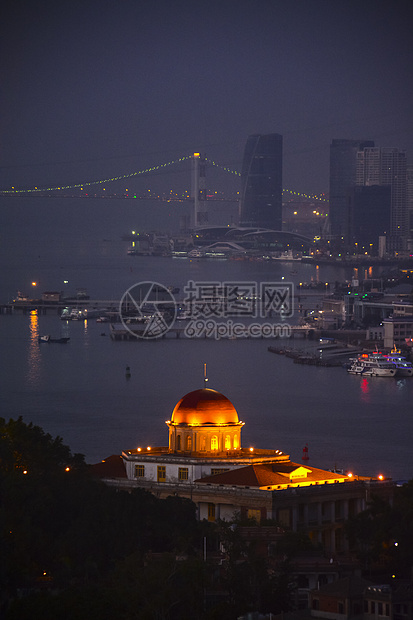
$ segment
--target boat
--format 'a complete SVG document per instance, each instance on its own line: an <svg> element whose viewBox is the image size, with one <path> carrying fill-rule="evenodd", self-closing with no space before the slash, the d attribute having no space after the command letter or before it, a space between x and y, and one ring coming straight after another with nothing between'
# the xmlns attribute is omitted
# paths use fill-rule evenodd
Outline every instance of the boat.
<svg viewBox="0 0 413 620"><path fill-rule="evenodd" d="M53 338L49 335L42 335L44 336L39 336L39 343L60 343L64 344L67 343L70 339L70 337L67 337Z"/></svg>
<svg viewBox="0 0 413 620"><path fill-rule="evenodd" d="M393 363L388 361L382 354L376 353L364 353L356 358L352 358L350 367L346 370L349 374L359 374L365 376L377 376L394 377L397 373L397 369Z"/></svg>
<svg viewBox="0 0 413 620"><path fill-rule="evenodd" d="M193 258L201 258L205 257L205 253L202 250L195 248L188 253L188 257Z"/></svg>
<svg viewBox="0 0 413 620"><path fill-rule="evenodd" d="M61 320L79 320L84 319L86 318L86 314L81 310L77 308L65 307L67 308L64 308L60 316Z"/></svg>
<svg viewBox="0 0 413 620"><path fill-rule="evenodd" d="M397 375L407 377L413 376L413 367L412 363L406 360L406 358L401 355L401 351L394 346L390 353L383 356L390 362L394 364L397 370Z"/></svg>
<svg viewBox="0 0 413 620"><path fill-rule="evenodd" d="M302 258L301 256L295 255L293 254L292 250L288 250L286 251L272 254L271 257L272 260L284 261L288 261L301 262Z"/></svg>

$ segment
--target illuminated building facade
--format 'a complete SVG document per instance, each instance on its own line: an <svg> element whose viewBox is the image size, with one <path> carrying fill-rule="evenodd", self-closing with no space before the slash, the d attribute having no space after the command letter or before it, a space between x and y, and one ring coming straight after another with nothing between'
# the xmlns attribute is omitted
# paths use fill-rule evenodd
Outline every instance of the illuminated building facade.
<svg viewBox="0 0 413 620"><path fill-rule="evenodd" d="M345 519L366 509L371 492L390 498L393 484L381 480L347 475L314 467L306 461L302 464L292 462L288 455L279 450L242 448L241 433L244 423L240 421L235 407L224 395L211 389L204 388L188 393L177 403L167 424L169 433L168 447L139 447L124 451L121 457L116 455L95 466L95 473L108 484L128 490L138 487L146 489L162 499L174 495L192 500L196 505L198 519L213 521L220 519L230 521L236 515L257 520L273 519L286 528L307 533L313 541L322 544L328 552L345 551L347 543L342 530Z"/></svg>
<svg viewBox="0 0 413 620"><path fill-rule="evenodd" d="M279 450L252 450L241 447L241 431L244 423L240 421L235 407L224 395L214 390L204 388L188 393L178 402L174 409L170 420L166 421L169 431L169 445L164 447L148 447L125 451L122 455L125 465L127 478L144 486L160 483L164 485L163 489L170 495L170 485L188 486L205 477L222 473L253 464L264 463L287 463L290 458Z"/></svg>
<svg viewBox="0 0 413 620"><path fill-rule="evenodd" d="M245 148L241 174L240 226L249 227L258 227L276 230L281 230L282 226L282 152L283 140L280 134L271 134L263 135L255 134L248 137Z"/></svg>

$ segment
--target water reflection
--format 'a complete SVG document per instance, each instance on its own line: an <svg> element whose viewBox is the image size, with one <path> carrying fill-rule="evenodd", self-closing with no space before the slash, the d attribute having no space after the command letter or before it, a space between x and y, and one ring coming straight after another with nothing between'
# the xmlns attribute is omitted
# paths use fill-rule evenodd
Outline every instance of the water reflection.
<svg viewBox="0 0 413 620"><path fill-rule="evenodd" d="M360 385L361 389L361 400L367 403L370 402L370 387L367 379L363 378Z"/></svg>
<svg viewBox="0 0 413 620"><path fill-rule="evenodd" d="M406 387L406 379L398 379L397 382L397 386L398 390L404 390Z"/></svg>
<svg viewBox="0 0 413 620"><path fill-rule="evenodd" d="M89 347L90 341L89 342L88 331L88 320L86 319L85 318L83 322L84 334L84 341L83 339L84 345L85 347Z"/></svg>
<svg viewBox="0 0 413 620"><path fill-rule="evenodd" d="M27 376L29 384L35 385L38 383L40 376L40 360L41 362L39 339L39 322L37 310L32 310L30 313L29 325L30 343L28 354L28 371Z"/></svg>

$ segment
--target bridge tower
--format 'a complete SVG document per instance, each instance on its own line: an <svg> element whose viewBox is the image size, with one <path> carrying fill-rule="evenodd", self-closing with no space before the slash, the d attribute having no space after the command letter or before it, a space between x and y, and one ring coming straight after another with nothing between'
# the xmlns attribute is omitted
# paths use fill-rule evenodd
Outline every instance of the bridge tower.
<svg viewBox="0 0 413 620"><path fill-rule="evenodd" d="M194 153L192 157L192 187L191 196L194 200L193 223L193 227L195 228L208 222L208 214L206 206L206 157L201 157L199 153Z"/></svg>

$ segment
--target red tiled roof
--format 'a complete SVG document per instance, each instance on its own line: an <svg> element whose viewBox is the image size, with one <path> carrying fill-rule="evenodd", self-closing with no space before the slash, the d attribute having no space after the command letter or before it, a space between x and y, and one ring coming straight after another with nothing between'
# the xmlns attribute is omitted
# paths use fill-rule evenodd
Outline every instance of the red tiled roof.
<svg viewBox="0 0 413 620"><path fill-rule="evenodd" d="M126 472L122 457L121 455L111 455L105 459L101 462L90 466L90 470L93 475L100 478L126 478Z"/></svg>
<svg viewBox="0 0 413 620"><path fill-rule="evenodd" d="M292 462L284 464L280 463L264 464L256 464L247 466L219 474L198 479L196 482L212 484L220 484L240 486L259 487L282 485L298 482L317 482L327 480L347 480L347 476L340 474L330 472L305 465L307 472L307 477L297 478L293 478L290 482L290 473L303 466Z"/></svg>

